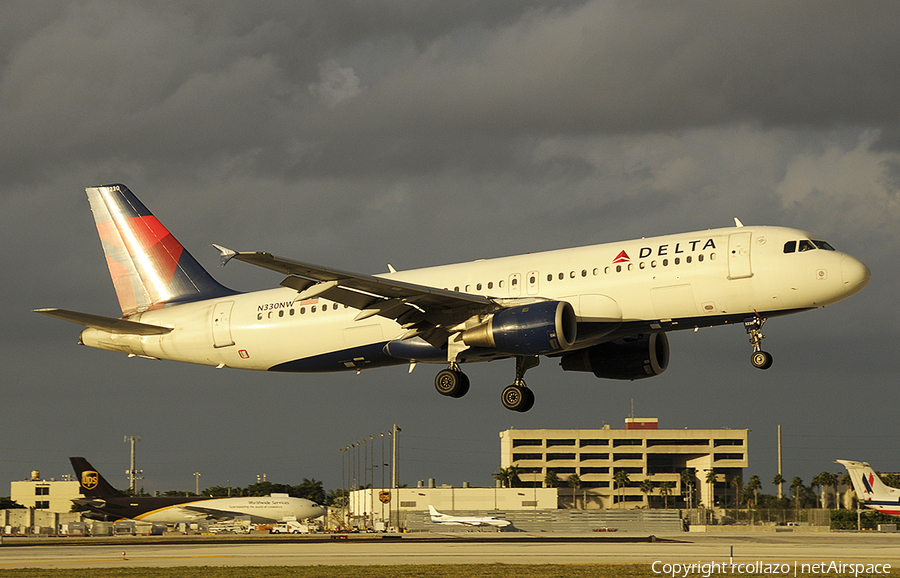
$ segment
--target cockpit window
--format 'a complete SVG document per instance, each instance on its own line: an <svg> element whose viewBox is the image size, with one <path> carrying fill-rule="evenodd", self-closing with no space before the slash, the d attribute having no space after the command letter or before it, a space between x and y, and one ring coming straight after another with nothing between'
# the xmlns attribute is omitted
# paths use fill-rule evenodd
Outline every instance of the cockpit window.
<svg viewBox="0 0 900 578"><path fill-rule="evenodd" d="M802 240L798 241L790 241L784 244L784 253L804 252L811 250L819 249L831 251L835 251L835 249L827 242L820 240Z"/></svg>

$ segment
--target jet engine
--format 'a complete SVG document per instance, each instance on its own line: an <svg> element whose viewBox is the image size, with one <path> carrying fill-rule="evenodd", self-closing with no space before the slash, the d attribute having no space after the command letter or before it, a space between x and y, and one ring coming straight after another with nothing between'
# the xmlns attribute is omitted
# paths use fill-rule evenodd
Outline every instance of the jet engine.
<svg viewBox="0 0 900 578"><path fill-rule="evenodd" d="M628 337L586 348L563 356L560 363L563 369L569 371L592 371L597 378L628 380L640 379L660 375L667 368L669 357L669 348L666 333L655 333L632 337Z"/></svg>
<svg viewBox="0 0 900 578"><path fill-rule="evenodd" d="M504 353L519 355L541 355L565 350L574 343L577 332L577 321L572 305L564 301L546 301L502 309L496 312L480 324L465 330L462 334L462 339L465 345L494 349Z"/></svg>

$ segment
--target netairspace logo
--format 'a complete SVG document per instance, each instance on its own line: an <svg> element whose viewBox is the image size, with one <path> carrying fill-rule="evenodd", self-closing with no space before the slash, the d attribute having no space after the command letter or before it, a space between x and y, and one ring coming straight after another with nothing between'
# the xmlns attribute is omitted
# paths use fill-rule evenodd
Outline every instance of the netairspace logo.
<svg viewBox="0 0 900 578"><path fill-rule="evenodd" d="M791 576L800 576L810 574L828 574L858 576L863 575L891 574L891 564L863 563L848 563L837 561L778 563L770 563L758 561L744 563L724 562L666 563L657 560L651 564L651 571L655 574L677 578L701 577L708 578L714 574L731 574L735 575L756 574Z"/></svg>

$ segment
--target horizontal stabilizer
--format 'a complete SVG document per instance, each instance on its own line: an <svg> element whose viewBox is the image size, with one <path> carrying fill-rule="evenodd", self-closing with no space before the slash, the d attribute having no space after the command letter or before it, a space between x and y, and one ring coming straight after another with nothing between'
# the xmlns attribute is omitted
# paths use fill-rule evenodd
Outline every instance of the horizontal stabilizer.
<svg viewBox="0 0 900 578"><path fill-rule="evenodd" d="M35 309L34 312L46 315L84 326L103 330L119 334L152 335L161 335L171 332L172 328L153 325L116 318L95 315L54 308Z"/></svg>

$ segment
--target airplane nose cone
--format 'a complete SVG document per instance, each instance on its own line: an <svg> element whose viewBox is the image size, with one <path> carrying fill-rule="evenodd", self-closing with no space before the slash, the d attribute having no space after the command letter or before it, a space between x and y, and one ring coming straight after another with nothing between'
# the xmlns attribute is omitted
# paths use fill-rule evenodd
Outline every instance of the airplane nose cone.
<svg viewBox="0 0 900 578"><path fill-rule="evenodd" d="M850 256L845 256L841 262L841 272L845 290L848 296L856 293L866 286L871 277L871 273L868 267L860 261Z"/></svg>

